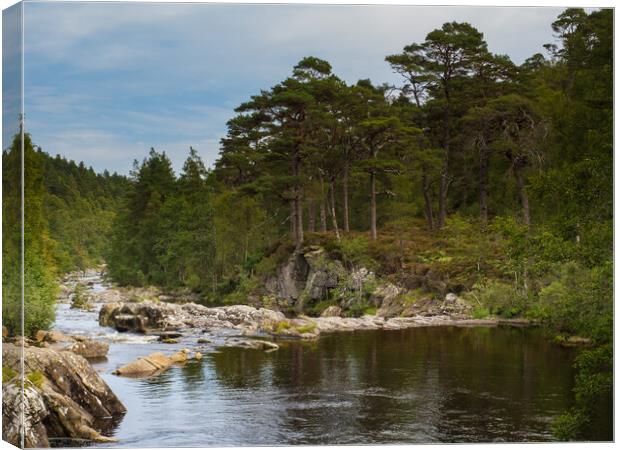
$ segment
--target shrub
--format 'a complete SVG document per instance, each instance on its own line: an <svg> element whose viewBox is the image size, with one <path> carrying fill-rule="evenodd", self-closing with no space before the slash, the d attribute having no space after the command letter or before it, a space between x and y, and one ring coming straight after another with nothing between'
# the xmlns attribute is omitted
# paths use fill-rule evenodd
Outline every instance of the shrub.
<svg viewBox="0 0 620 450"><path fill-rule="evenodd" d="M539 308L544 312L544 316L557 331L590 337L600 343L610 340L612 327L613 289L613 273L611 264L591 269L586 268L574 262L570 262L558 266L554 280L539 291Z"/></svg>
<svg viewBox="0 0 620 450"><path fill-rule="evenodd" d="M363 314L366 315L376 315L377 311L377 309L375 306L371 306L364 309Z"/></svg>
<svg viewBox="0 0 620 450"><path fill-rule="evenodd" d="M369 269L375 270L379 263L373 258L369 244L369 240L364 237L355 237L351 238L345 237L339 242L339 247L344 263L351 267L365 267Z"/></svg>
<svg viewBox="0 0 620 450"><path fill-rule="evenodd" d="M479 308L475 308L472 312L472 317L475 319L483 319L488 317L491 315L489 309L484 307L477 307Z"/></svg>
<svg viewBox="0 0 620 450"><path fill-rule="evenodd" d="M484 285L474 285L474 291L481 304L481 307L486 308L492 314L508 318L516 316L522 313L526 310L528 304L528 300L526 295L512 285L499 281L493 280Z"/></svg>
<svg viewBox="0 0 620 450"><path fill-rule="evenodd" d="M336 302L332 300L322 300L311 306L307 309L308 314L312 316L320 316L328 307L333 306L337 306L337 302Z"/></svg>
<svg viewBox="0 0 620 450"><path fill-rule="evenodd" d="M254 293L259 289L261 285L259 281L256 277L242 275L236 290L225 296L223 302L228 305L237 304L247 304L247 300L250 295Z"/></svg>
<svg viewBox="0 0 620 450"><path fill-rule="evenodd" d="M88 309L90 305L89 304L90 300L89 296L87 292L87 287L83 284L77 283L74 289L73 293L73 297L71 305L72 308Z"/></svg>
<svg viewBox="0 0 620 450"><path fill-rule="evenodd" d="M613 349L611 343L594 348L582 351L575 360L575 367L578 371L574 390L576 403L568 412L558 417L553 424L553 432L560 440L590 440L594 438L588 434L591 428L590 423L597 411L601 411L609 417L613 416Z"/></svg>

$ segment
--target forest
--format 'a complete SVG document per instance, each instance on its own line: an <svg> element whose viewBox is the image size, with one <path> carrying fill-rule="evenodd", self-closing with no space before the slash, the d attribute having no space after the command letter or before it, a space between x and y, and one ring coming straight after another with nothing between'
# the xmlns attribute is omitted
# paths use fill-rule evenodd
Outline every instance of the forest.
<svg viewBox="0 0 620 450"><path fill-rule="evenodd" d="M613 10L607 9L591 12L573 8L565 10L551 25L556 41L518 66L505 55L491 53L482 33L467 23L451 22L429 32L423 42L411 43L395 54L385 56L385 62L403 80L397 85L376 85L366 78L349 85L334 73L329 62L312 56L302 58L286 79L257 93L236 108L214 168L207 168L193 147L178 176L165 152L152 149L142 161L136 161L128 177L106 172L98 174L83 164L47 155L25 134L25 285L27 335L52 324L56 279L63 273L107 263L107 276L121 286L157 286L164 290L190 293L206 304L237 304L264 297L262 281L291 254L307 245L320 245L352 267L366 267L382 278L406 282L423 269L442 274L452 288L476 303L475 316L531 317L548 325L551 336L583 335L595 344L577 356L576 406L554 424L561 439L587 436L588 419L601 411L601 399L609 397L612 387L613 281ZM18 135L3 155L3 317L10 331L16 334L19 267L19 157L22 138ZM350 314L373 313L364 297L349 307ZM308 306L307 314L319 313L333 298Z"/></svg>

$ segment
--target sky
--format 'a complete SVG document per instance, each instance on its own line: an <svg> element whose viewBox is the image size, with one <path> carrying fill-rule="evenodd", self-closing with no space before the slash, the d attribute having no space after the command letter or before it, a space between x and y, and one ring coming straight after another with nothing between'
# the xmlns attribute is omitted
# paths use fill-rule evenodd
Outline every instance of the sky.
<svg viewBox="0 0 620 450"><path fill-rule="evenodd" d="M550 25L562 8L373 6L116 3L75 3L31 2L24 6L24 80L26 129L31 133L34 142L47 152L85 163L98 171L108 170L128 174L134 159L142 160L151 147L168 154L176 171L180 170L191 144L208 164L213 164L219 152L219 140L226 135L226 121L234 116L234 108L251 96L285 79L301 58L312 55L330 61L335 74L350 83L368 77L376 84L401 82L384 60L386 55L400 52L405 45L423 41L427 33L449 21L467 21L483 32L491 52L509 55L518 64L537 52L544 53L543 44L554 41ZM3 114L3 149L9 144L16 120L10 114Z"/></svg>

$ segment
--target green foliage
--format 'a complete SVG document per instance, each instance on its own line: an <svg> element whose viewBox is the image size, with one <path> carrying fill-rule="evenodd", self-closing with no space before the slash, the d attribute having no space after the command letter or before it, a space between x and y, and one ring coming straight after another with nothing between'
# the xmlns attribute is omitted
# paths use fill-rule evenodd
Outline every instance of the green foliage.
<svg viewBox="0 0 620 450"><path fill-rule="evenodd" d="M57 291L55 276L57 272L53 259L53 242L50 238L43 207L45 194L42 154L36 151L28 134L24 134L23 150L24 172L24 208L27 213L23 224L24 238L24 302L22 306L21 275L21 187L21 153L22 146L21 135L17 134L14 138L11 147L3 153L3 299L3 323L11 335L33 335L38 329L47 329L54 321L54 302ZM21 329L22 307L24 316L24 330Z"/></svg>
<svg viewBox="0 0 620 450"><path fill-rule="evenodd" d="M237 286L235 290L224 297L223 303L231 305L238 304L248 304L248 298L251 294L255 294L257 290L261 287L259 280L255 277L243 275L240 278Z"/></svg>
<svg viewBox="0 0 620 450"><path fill-rule="evenodd" d="M291 328L291 325L289 321L285 320L276 323L273 327L273 332L276 334L280 334L287 330Z"/></svg>
<svg viewBox="0 0 620 450"><path fill-rule="evenodd" d="M19 375L17 372L11 368L7 366L2 366L2 383L4 384L9 382Z"/></svg>
<svg viewBox="0 0 620 450"><path fill-rule="evenodd" d="M486 310L492 314L508 318L514 317L525 312L528 306L528 299L526 295L512 284L494 280L482 285L476 285L473 290L477 298Z"/></svg>
<svg viewBox="0 0 620 450"><path fill-rule="evenodd" d="M385 58L405 82L396 94L365 79L349 85L332 73L332 64L312 56L303 58L286 79L238 106L213 171L209 172L193 149L177 178L166 155L153 150L141 164L136 163L130 179L109 174L97 175L89 168L35 151L28 136L26 144L27 237L26 246L26 332L31 333L52 323L55 277L59 272L100 263L104 254L110 277L122 284L192 289L214 302L247 303L249 297L264 294L262 283L305 242L323 246L332 260L339 260L346 268L329 298L310 306L315 315L331 304L346 304L345 314L356 316L375 311L369 300L377 280L353 280L352 271L363 267L390 281L439 293L470 291L475 317L521 315L542 320L556 333L591 338L595 346L583 352L577 362L576 407L558 421L555 430L564 440L584 436L589 419L607 393L613 310L613 11L606 9L590 12L570 7L551 25L560 45L549 45L550 60L537 53L518 68L506 56L491 54L482 34L468 23L449 22L429 33L423 42L406 45L401 53ZM19 138L3 156L3 316L11 334L18 333L20 312L19 265ZM289 325L284 321L273 328L280 333Z"/></svg>
<svg viewBox="0 0 620 450"><path fill-rule="evenodd" d="M476 307L472 312L472 317L475 319L484 319L490 316L491 314L488 308L482 307Z"/></svg>
<svg viewBox="0 0 620 450"><path fill-rule="evenodd" d="M359 237L345 237L338 243L338 247L342 255L343 261L346 264L350 267L364 267L370 270L376 269L377 265L377 261L373 258L369 240L367 238Z"/></svg>
<svg viewBox="0 0 620 450"><path fill-rule="evenodd" d="M33 371L26 376L26 379L32 383L36 388L41 389L42 386L45 379L44 375L41 372L37 371Z"/></svg>
<svg viewBox="0 0 620 450"><path fill-rule="evenodd" d="M205 291L212 285L215 250L215 232L213 218L213 208L206 179L207 175L206 169L194 149L190 149L190 154L178 179L174 175L170 161L165 154L151 150L148 158L140 165L136 163L122 209L113 225L111 244L107 256L109 275L119 283L142 286L152 284L174 288L188 287L196 291Z"/></svg>
<svg viewBox="0 0 620 450"><path fill-rule="evenodd" d="M554 434L561 440L589 440L594 439L590 425L594 414L605 415L602 417L613 417L613 403L612 399L613 385L613 350L611 342L595 348L582 351L576 358L575 365L577 372L576 381L574 389L576 401L576 405L567 412L556 419L553 425Z"/></svg>
<svg viewBox="0 0 620 450"><path fill-rule="evenodd" d="M337 302L328 299L326 300L322 300L313 304L307 309L307 313L312 316L320 316L328 307L333 306L337 306Z"/></svg>
<svg viewBox="0 0 620 450"><path fill-rule="evenodd" d="M571 262L559 266L552 281L539 292L539 303L544 312L544 316L557 331L572 334L591 337L597 342L606 343L611 339L613 300L613 271L611 263L605 266L588 269L577 263Z"/></svg>

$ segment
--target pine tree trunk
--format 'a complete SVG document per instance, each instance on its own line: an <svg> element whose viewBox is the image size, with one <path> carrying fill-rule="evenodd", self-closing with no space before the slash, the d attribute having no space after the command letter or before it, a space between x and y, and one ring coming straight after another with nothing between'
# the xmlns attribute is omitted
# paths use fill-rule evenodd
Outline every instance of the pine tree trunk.
<svg viewBox="0 0 620 450"><path fill-rule="evenodd" d="M326 209L325 200L324 183L322 175L320 178L321 191L320 212L321 230L324 234L327 230L327 224Z"/></svg>
<svg viewBox="0 0 620 450"><path fill-rule="evenodd" d="M447 204L448 184L449 186L448 177L448 162L447 151L444 157L444 163L441 170L440 188L439 203L439 209L438 228L442 228L445 224L446 219L447 215Z"/></svg>
<svg viewBox="0 0 620 450"><path fill-rule="evenodd" d="M315 210L315 204L314 199L310 199L309 201L308 210L308 231L311 232L315 232L316 230L315 215L316 215Z"/></svg>
<svg viewBox="0 0 620 450"><path fill-rule="evenodd" d="M488 152L486 148L481 148L480 151L479 174L479 199L480 219L482 227L486 228L488 221L488 177L489 163Z"/></svg>
<svg viewBox="0 0 620 450"><path fill-rule="evenodd" d="M439 209L438 228L442 228L444 227L447 215L447 208L449 181L449 169L450 147L451 134L450 133L450 123L451 119L450 108L450 91L447 83L444 87L444 92L446 103L444 110L444 124L443 147L444 151L443 164L441 170L439 201Z"/></svg>
<svg viewBox="0 0 620 450"><path fill-rule="evenodd" d="M422 189L425 207L424 205L425 216L430 231L434 229L434 221L432 204L431 199L429 194L430 190L430 183L428 179L427 169L424 166L422 176Z"/></svg>
<svg viewBox="0 0 620 450"><path fill-rule="evenodd" d="M333 181L331 182L330 183L330 189L329 187L330 192L331 208L332 224L338 241L340 241L340 235L337 220L335 205L335 199L334 190L335 190Z"/></svg>
<svg viewBox="0 0 620 450"><path fill-rule="evenodd" d="M526 191L525 184L522 171L522 166L518 161L515 163L513 163L513 171L516 179L518 192L522 208L523 221L525 225L529 228L530 224L530 212L529 199Z"/></svg>
<svg viewBox="0 0 620 450"><path fill-rule="evenodd" d="M304 239L303 218L303 209L302 207L303 203L301 199L301 195L298 191L295 201L296 213L296 225L297 231L296 233L297 237L296 244L296 248L299 249L303 243Z"/></svg>
<svg viewBox="0 0 620 450"><path fill-rule="evenodd" d="M344 230L347 234L350 231L349 226L349 214L348 195L349 197L348 190L348 174L349 176L348 169L348 162L345 162L345 166L343 176L343 205L344 219L343 217L344 225Z"/></svg>
<svg viewBox="0 0 620 450"><path fill-rule="evenodd" d="M370 206L371 212L370 210L371 232L371 237L374 241L377 239L376 212L376 176L374 170L370 174L370 178L371 200Z"/></svg>
<svg viewBox="0 0 620 450"><path fill-rule="evenodd" d="M290 226L291 236L294 242L296 242L296 212L294 199L290 199L292 200L289 200L290 208Z"/></svg>

